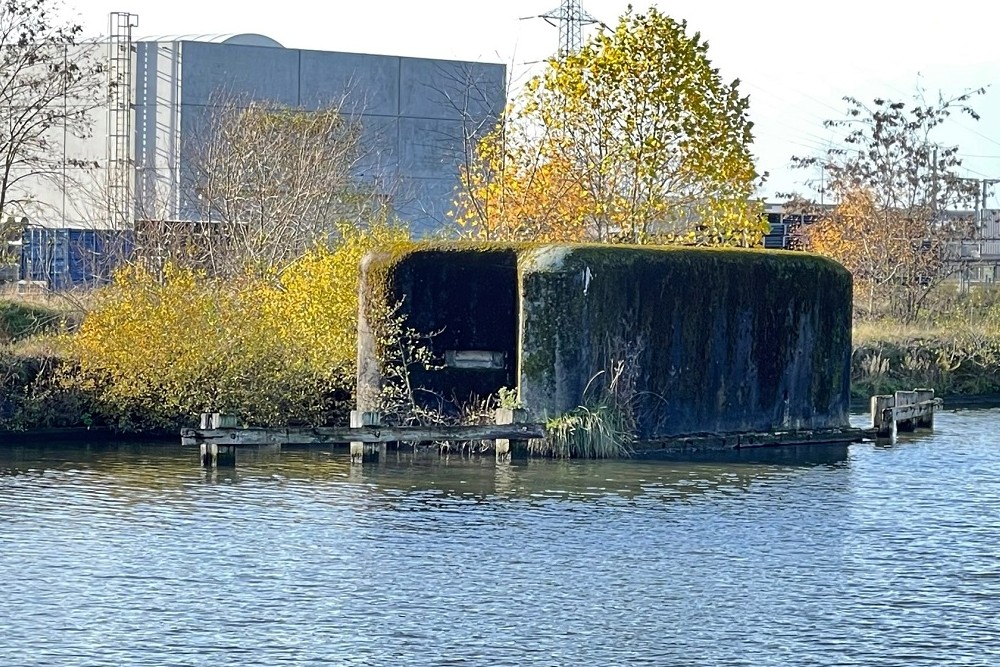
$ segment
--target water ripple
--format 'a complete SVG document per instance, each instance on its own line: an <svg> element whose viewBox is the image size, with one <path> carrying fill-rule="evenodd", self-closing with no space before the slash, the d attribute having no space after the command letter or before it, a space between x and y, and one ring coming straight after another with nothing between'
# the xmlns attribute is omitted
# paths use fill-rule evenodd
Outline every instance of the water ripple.
<svg viewBox="0 0 1000 667"><path fill-rule="evenodd" d="M992 435L1000 424L1000 410L941 414L934 434L907 437L891 448L860 444L836 456L715 462L523 462L498 468L489 460L400 455L379 466L352 467L343 452L291 451L229 471L203 472L187 450L109 444L83 451L42 444L0 451L0 665L554 665L988 665L1000 663L1000 454Z"/></svg>

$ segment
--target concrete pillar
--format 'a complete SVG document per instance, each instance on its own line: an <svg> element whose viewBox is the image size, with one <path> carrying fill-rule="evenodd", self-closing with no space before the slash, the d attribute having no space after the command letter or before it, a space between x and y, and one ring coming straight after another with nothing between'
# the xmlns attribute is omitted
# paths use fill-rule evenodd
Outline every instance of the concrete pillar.
<svg viewBox="0 0 1000 667"><path fill-rule="evenodd" d="M385 443L356 442L350 442L351 463L358 463L377 462L385 459L386 447ZM350 416L350 428L357 428L369 426L379 426L381 422L381 414L376 412L352 410Z"/></svg>
<svg viewBox="0 0 1000 667"><path fill-rule="evenodd" d="M509 463L513 455L524 455L527 451L528 440L497 439L495 443L496 463ZM498 408L495 412L495 424L500 425L526 423L528 419L528 410L517 408Z"/></svg>
<svg viewBox="0 0 1000 667"><path fill-rule="evenodd" d="M934 390L929 388L919 388L914 390L917 402L922 403L928 402L934 400ZM916 426L922 428L933 428L934 418L934 411L932 406L928 412L917 420Z"/></svg>

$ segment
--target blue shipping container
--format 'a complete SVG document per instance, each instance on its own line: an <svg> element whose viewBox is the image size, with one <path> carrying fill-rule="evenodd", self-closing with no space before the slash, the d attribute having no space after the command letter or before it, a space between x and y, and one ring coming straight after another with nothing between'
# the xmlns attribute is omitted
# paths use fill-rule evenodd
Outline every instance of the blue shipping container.
<svg viewBox="0 0 1000 667"><path fill-rule="evenodd" d="M131 250L132 244L131 234L107 230L67 229L54 229L28 226L23 230L20 260L20 281L43 283L50 289L58 291L79 287L92 287L109 282L114 271Z"/></svg>

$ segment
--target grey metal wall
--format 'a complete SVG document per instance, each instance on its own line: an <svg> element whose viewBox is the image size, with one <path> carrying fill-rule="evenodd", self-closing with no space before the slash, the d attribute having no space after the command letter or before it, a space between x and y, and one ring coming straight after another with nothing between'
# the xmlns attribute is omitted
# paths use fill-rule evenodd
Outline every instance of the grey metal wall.
<svg viewBox="0 0 1000 667"><path fill-rule="evenodd" d="M8 194L8 205L11 199L24 200L24 211L11 209L7 213L19 217L26 216L32 223L48 227L77 228L93 227L95 219L104 222L106 208L103 185L105 181L104 163L106 158L107 112L106 107L92 108L94 102L65 96L55 103L68 110L88 110L89 134L80 137L76 129L63 121L52 126L45 134L48 151L47 157L53 160L52 169L25 173L19 170L19 165L13 165L12 175L18 179ZM66 49L66 58L71 61L91 64L106 60L107 50L103 44L87 43Z"/></svg>
<svg viewBox="0 0 1000 667"><path fill-rule="evenodd" d="M490 128L505 104L505 69L504 65L290 49L209 42L138 42L136 67L135 118L138 215L146 217L195 218L189 159L197 137L202 134L212 115L212 104L227 96L311 109L342 102L344 109L360 118L365 132L365 154L356 176L374 185L393 201L396 212L419 233L429 233L444 225L457 183L457 171L468 135Z"/></svg>

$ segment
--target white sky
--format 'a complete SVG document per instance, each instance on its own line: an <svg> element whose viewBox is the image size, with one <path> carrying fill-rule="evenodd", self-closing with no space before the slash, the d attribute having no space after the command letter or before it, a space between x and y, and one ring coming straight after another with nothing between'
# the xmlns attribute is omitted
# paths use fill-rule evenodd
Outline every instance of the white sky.
<svg viewBox="0 0 1000 667"><path fill-rule="evenodd" d="M1000 70L1000 3L977 0L914 3L897 0L840 0L824 3L795 0L672 0L655 4L665 12L703 34L710 43L709 56L726 79L740 78L742 93L750 95L758 169L772 174L762 194L806 190L802 182L817 175L787 169L790 156L816 154L837 138L822 127L822 120L843 116L842 96L908 98L920 83L933 98L941 91L953 94L994 83ZM272 37L287 47L501 62L522 82L530 63L543 60L558 47L558 31L540 19L519 20L557 7L560 0L283 0L279 2L215 0L66 0L90 37L107 33L110 11L128 11L140 16L135 35L255 32ZM970 178L1000 178L1000 87L995 85L974 103L983 118L978 123L967 117L951 119L937 141L960 146ZM611 26L628 5L627 0L583 0L585 10ZM652 3L635 0L636 9L644 9Z"/></svg>

